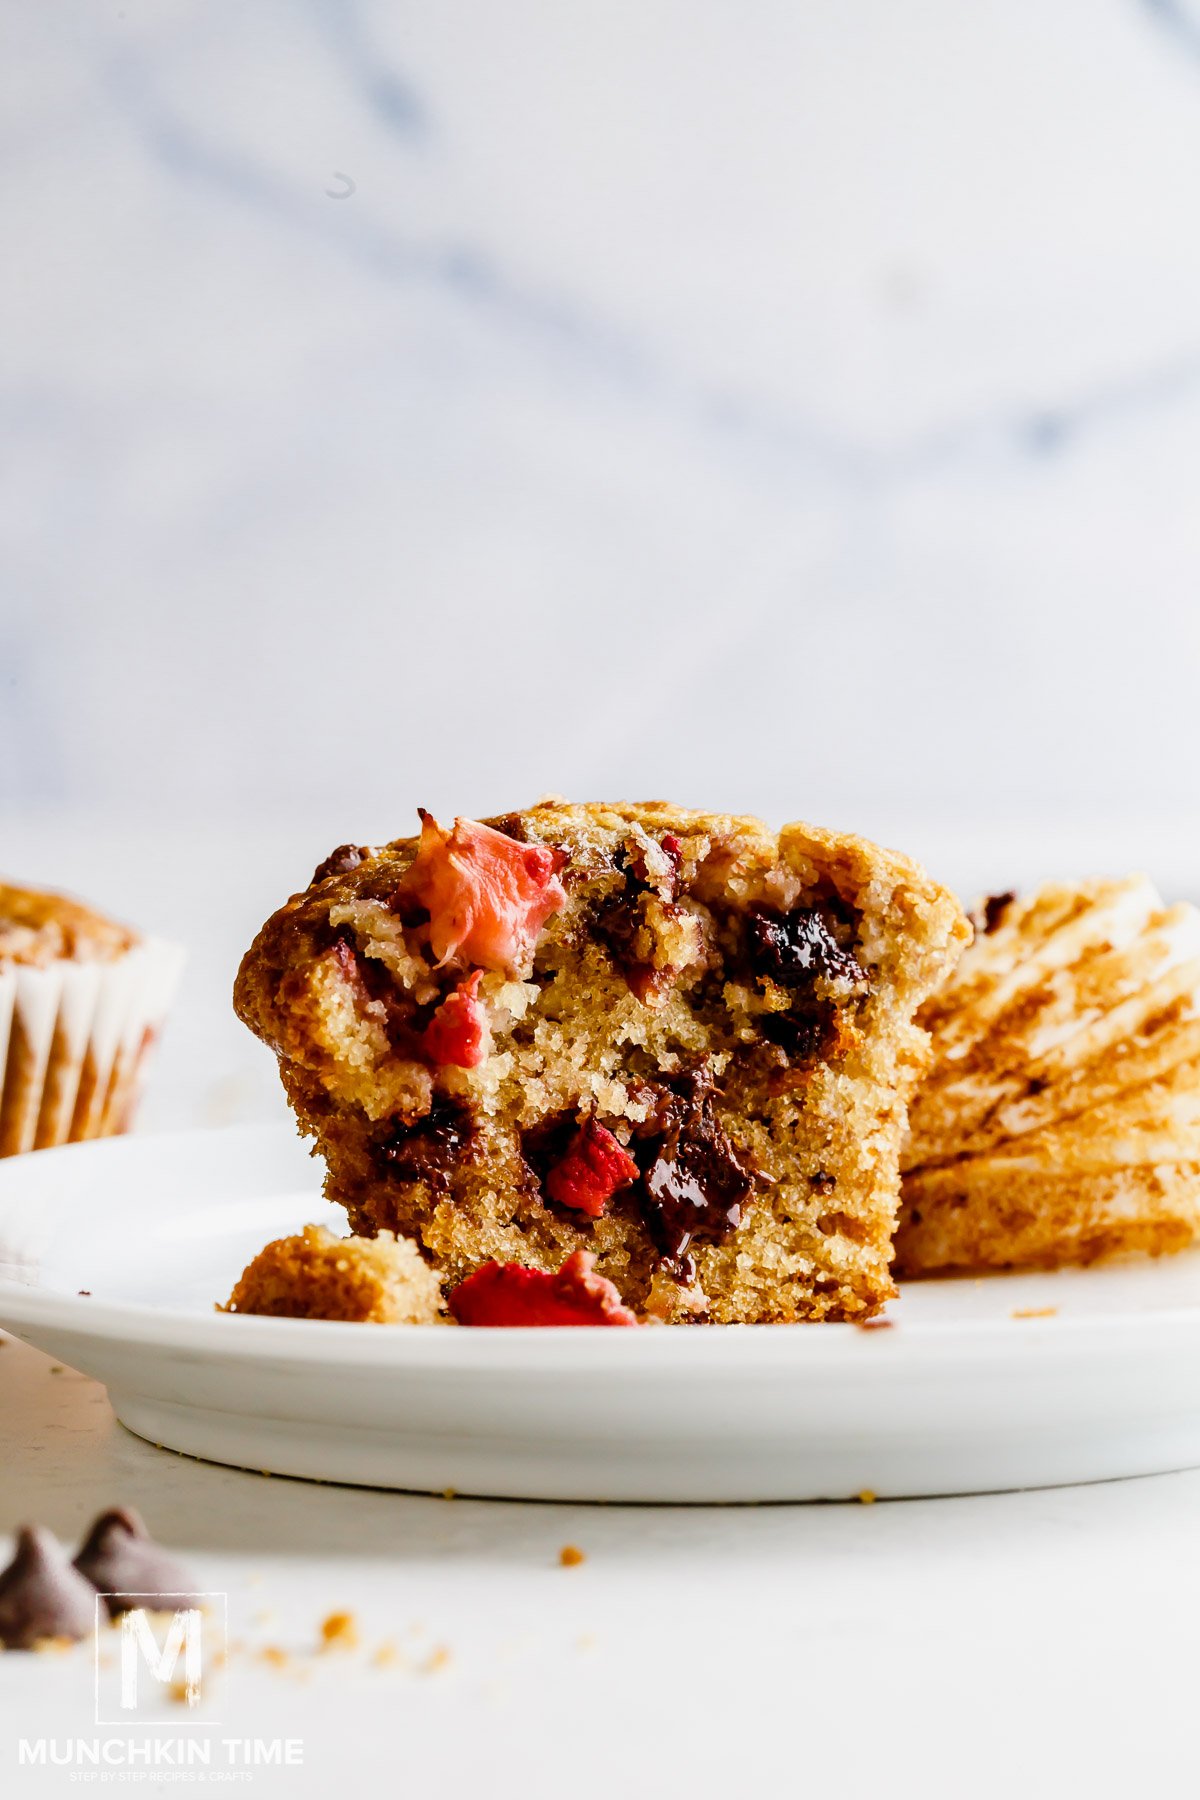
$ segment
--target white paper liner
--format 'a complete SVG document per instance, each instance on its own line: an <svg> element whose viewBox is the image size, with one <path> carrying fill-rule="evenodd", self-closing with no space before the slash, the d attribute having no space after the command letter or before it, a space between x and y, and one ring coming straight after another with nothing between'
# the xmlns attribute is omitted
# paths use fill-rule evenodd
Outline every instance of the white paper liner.
<svg viewBox="0 0 1200 1800"><path fill-rule="evenodd" d="M0 969L0 1157L88 1138L114 1135L129 1128L150 1050L165 1016L185 958L181 948L149 938L112 963L60 961L45 969L10 965Z"/></svg>

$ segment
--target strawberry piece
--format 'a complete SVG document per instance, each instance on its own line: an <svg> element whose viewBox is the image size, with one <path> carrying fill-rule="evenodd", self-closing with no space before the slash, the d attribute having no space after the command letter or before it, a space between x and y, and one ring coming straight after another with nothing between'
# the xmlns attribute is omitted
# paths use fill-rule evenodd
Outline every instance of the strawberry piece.
<svg viewBox="0 0 1200 1800"><path fill-rule="evenodd" d="M422 1040L423 1047L433 1064L470 1068L478 1066L483 1061L486 1020L484 1009L477 997L482 971L477 969L438 1006L424 1032Z"/></svg>
<svg viewBox="0 0 1200 1800"><path fill-rule="evenodd" d="M449 1296L450 1311L460 1325L475 1327L607 1326L638 1327L637 1317L623 1304L615 1284L593 1272L593 1254L579 1250L566 1259L557 1272L552 1273L513 1263L487 1262L456 1287Z"/></svg>
<svg viewBox="0 0 1200 1800"><path fill-rule="evenodd" d="M428 812L421 810L422 832L417 855L406 876L405 886L430 913L430 943L440 964L454 957L496 971L517 971L527 962L545 920L565 904L566 894L557 876L562 854L542 846L522 843L478 822L459 818L447 833Z"/></svg>
<svg viewBox="0 0 1200 1800"><path fill-rule="evenodd" d="M634 1159L610 1130L589 1118L577 1133L563 1158L550 1169L544 1184L550 1198L563 1205L575 1208L594 1218L601 1216L609 1197L638 1178L640 1171Z"/></svg>

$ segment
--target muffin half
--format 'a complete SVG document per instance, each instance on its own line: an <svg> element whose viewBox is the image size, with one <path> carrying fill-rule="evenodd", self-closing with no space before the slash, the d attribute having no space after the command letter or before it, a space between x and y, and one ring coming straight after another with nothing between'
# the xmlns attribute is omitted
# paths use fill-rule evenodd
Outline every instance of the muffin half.
<svg viewBox="0 0 1200 1800"><path fill-rule="evenodd" d="M414 1239L450 1289L490 1260L552 1271L582 1250L637 1314L678 1321L744 1322L866 1318L893 1293L889 1267L908 1094L926 1062L928 1037L913 1020L970 935L954 898L905 857L798 823L773 834L760 821L652 804L578 805L550 802L483 823L460 819L448 830L424 814L421 835L375 849L344 845L263 928L241 965L234 999L240 1017L276 1051L290 1103L327 1164L326 1195L346 1208L355 1233L397 1232Z"/></svg>

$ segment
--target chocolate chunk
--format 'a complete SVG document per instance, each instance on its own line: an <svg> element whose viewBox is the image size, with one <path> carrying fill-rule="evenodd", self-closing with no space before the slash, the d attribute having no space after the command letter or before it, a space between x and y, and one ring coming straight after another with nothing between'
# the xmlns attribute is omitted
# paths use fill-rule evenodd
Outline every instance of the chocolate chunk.
<svg viewBox="0 0 1200 1800"><path fill-rule="evenodd" d="M493 829L519 842L529 842L528 835L524 821L519 813L509 813L484 821Z"/></svg>
<svg viewBox="0 0 1200 1800"><path fill-rule="evenodd" d="M467 1108L442 1096L435 1096L429 1113L411 1127L399 1127L378 1148L377 1154L390 1175L404 1181L424 1181L435 1191L445 1191L449 1184L449 1175L468 1151L474 1130L471 1114Z"/></svg>
<svg viewBox="0 0 1200 1800"><path fill-rule="evenodd" d="M522 1158L535 1179L535 1185L539 1187L554 1166L562 1160L580 1127L581 1117L579 1108L571 1108L550 1116L534 1125L523 1128L520 1134L520 1149Z"/></svg>
<svg viewBox="0 0 1200 1800"><path fill-rule="evenodd" d="M869 992L869 978L851 951L838 943L822 910L807 907L784 915L761 909L749 913L746 943L748 959L753 973L793 992L788 1011L764 1014L760 1022L763 1036L780 1047L793 1063L802 1064L837 1053L844 1010ZM835 982L852 989L843 999L817 990L817 982Z"/></svg>
<svg viewBox="0 0 1200 1800"><path fill-rule="evenodd" d="M602 903L597 913L594 926L596 936L609 952L616 966L635 995L643 1001L651 993L655 970L637 956L633 947L642 923L638 909L638 896L641 891L635 883L630 883L629 870L625 868L626 888Z"/></svg>
<svg viewBox="0 0 1200 1800"><path fill-rule="evenodd" d="M1002 921L1004 915L1016 898L1015 892L1008 891L987 896L976 913L972 915L972 921L983 935L988 935L995 931Z"/></svg>
<svg viewBox="0 0 1200 1800"><path fill-rule="evenodd" d="M92 1630L96 1613L94 1586L71 1565L66 1552L48 1530L26 1527L18 1531L15 1557L0 1576L0 1642L10 1649L28 1649L45 1639L66 1638L77 1641Z"/></svg>
<svg viewBox="0 0 1200 1800"><path fill-rule="evenodd" d="M792 1063L806 1063L831 1054L838 1035L838 1008L832 1000L819 1000L814 997L795 1005L786 1013L765 1014L760 1022L764 1037L785 1051Z"/></svg>
<svg viewBox="0 0 1200 1800"><path fill-rule="evenodd" d="M359 866L369 854L367 847L344 844L335 849L315 870L309 885L313 886L331 876L347 874Z"/></svg>
<svg viewBox="0 0 1200 1800"><path fill-rule="evenodd" d="M711 1074L701 1069L670 1083L648 1137L632 1146L642 1165L642 1207L647 1227L668 1267L685 1280L689 1275L687 1252L694 1242L721 1242L740 1224L743 1208L755 1184L740 1161L722 1126L713 1103Z"/></svg>
<svg viewBox="0 0 1200 1800"><path fill-rule="evenodd" d="M138 1512L128 1508L115 1508L98 1516L75 1560L75 1569L105 1596L105 1604L113 1617L138 1605L148 1605L151 1610L169 1611L192 1606L198 1585L150 1535Z"/></svg>
<svg viewBox="0 0 1200 1800"><path fill-rule="evenodd" d="M836 1177L823 1170L818 1170L811 1178L810 1184L814 1192L825 1197L833 1192L836 1187Z"/></svg>
<svg viewBox="0 0 1200 1800"><path fill-rule="evenodd" d="M837 942L820 910L806 907L788 914L771 913L762 908L748 914L747 949L754 974L767 977L783 987L810 984L819 978L852 982L858 989L867 986L867 975L852 953Z"/></svg>

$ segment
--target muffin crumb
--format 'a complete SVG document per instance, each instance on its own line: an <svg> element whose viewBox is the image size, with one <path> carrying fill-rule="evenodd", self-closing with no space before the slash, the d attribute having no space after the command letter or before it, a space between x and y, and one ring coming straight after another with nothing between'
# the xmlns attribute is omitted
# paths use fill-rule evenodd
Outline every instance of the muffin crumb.
<svg viewBox="0 0 1200 1800"><path fill-rule="evenodd" d="M222 1310L233 1313L387 1324L437 1324L442 1310L441 1288L436 1275L411 1241L385 1231L370 1239L355 1237L341 1239L321 1226L308 1225L297 1235L272 1241L247 1266Z"/></svg>
<svg viewBox="0 0 1200 1800"><path fill-rule="evenodd" d="M360 1637L356 1616L351 1611L336 1611L329 1614L320 1624L321 1649L353 1650L359 1647Z"/></svg>

